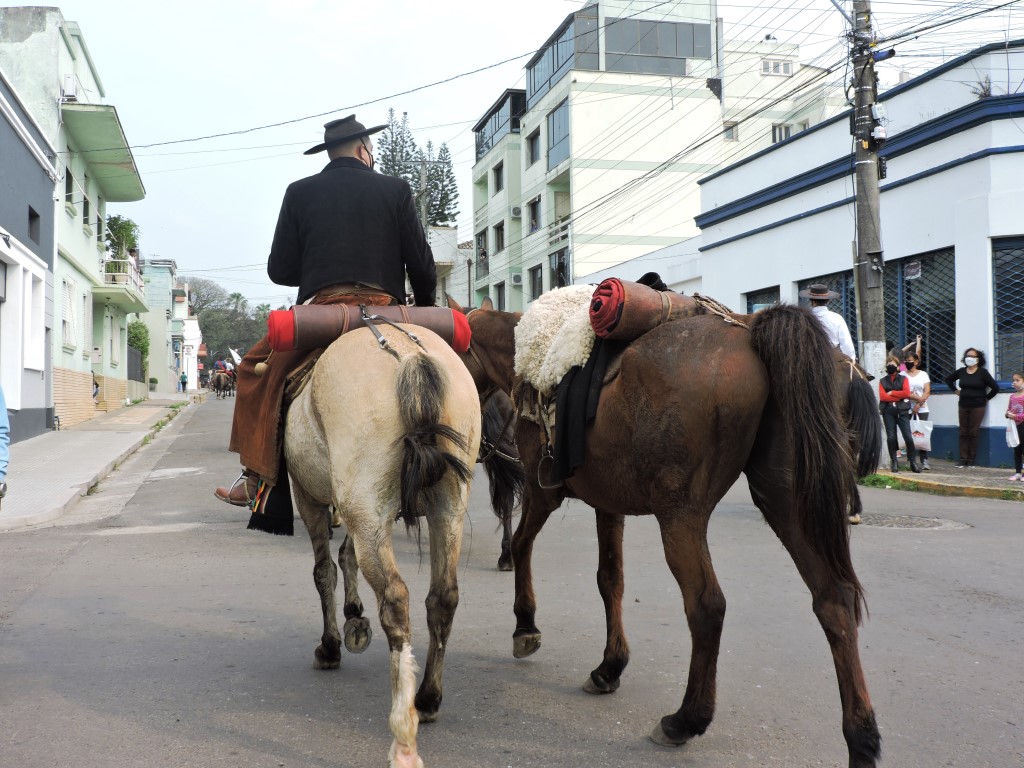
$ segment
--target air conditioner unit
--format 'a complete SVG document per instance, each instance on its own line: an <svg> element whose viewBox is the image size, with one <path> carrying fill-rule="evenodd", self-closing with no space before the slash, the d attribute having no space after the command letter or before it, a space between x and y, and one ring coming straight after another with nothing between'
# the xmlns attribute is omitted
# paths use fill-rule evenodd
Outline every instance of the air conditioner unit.
<svg viewBox="0 0 1024 768"><path fill-rule="evenodd" d="M522 208L519 206L510 206L510 218L522 218Z"/></svg>
<svg viewBox="0 0 1024 768"><path fill-rule="evenodd" d="M523 282L523 275L520 273L513 273L511 276L511 282L513 286L521 286Z"/></svg>
<svg viewBox="0 0 1024 768"><path fill-rule="evenodd" d="M79 88L80 84L76 75L72 73L64 75L64 82L62 92L62 99L67 102L78 102Z"/></svg>

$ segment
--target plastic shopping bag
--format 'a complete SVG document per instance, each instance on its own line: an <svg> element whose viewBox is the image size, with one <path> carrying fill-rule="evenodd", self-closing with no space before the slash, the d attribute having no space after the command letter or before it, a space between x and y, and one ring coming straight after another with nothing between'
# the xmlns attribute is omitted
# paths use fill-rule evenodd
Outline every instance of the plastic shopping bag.
<svg viewBox="0 0 1024 768"><path fill-rule="evenodd" d="M933 424L928 421L923 421L915 416L910 421L911 430L915 449L927 452L931 452L931 436L933 428Z"/></svg>
<svg viewBox="0 0 1024 768"><path fill-rule="evenodd" d="M1013 419L1007 418L1006 437L1007 447L1014 448L1020 444L1018 431L1016 422Z"/></svg>

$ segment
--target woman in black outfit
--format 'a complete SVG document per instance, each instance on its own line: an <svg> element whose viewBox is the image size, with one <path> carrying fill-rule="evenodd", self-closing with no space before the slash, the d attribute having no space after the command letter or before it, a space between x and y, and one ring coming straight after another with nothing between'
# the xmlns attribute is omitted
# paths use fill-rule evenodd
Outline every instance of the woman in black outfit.
<svg viewBox="0 0 1024 768"><path fill-rule="evenodd" d="M987 401L992 399L998 392L998 385L985 367L986 359L984 353L974 348L968 348L961 359L965 366L958 369L943 381L959 395L959 448L960 460L956 467L975 467L979 432L985 413Z"/></svg>

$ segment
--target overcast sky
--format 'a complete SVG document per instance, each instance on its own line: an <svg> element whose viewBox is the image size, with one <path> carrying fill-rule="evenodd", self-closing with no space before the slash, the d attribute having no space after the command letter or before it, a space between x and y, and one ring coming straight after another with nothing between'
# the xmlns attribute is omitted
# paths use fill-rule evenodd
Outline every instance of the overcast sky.
<svg viewBox="0 0 1024 768"><path fill-rule="evenodd" d="M460 240L472 237L470 185L473 150L471 127L506 87L523 87L523 64L567 15L583 5L579 0L442 0L438 3L389 0L361 3L337 0L178 0L170 4L133 0L67 0L59 4L65 19L79 23L106 90L107 102L116 106L147 190L145 201L109 206L108 211L129 217L141 226L143 255L176 259L180 273L206 276L258 303L281 304L294 297L294 290L272 285L266 277L265 264L282 195L288 182L320 171L326 156L304 157L301 151L322 140L322 123L354 112L367 125L385 122L388 108L408 112L417 143L449 143L460 188ZM830 60L842 54L843 19L828 0L737 0L718 4L729 38L761 39L770 32L781 42L800 43L802 60ZM887 75L894 80L897 66L917 73L954 53L990 41L1024 37L1024 8L1018 6L966 24L929 33L904 48L909 56L891 63ZM873 2L878 29L889 34L927 20L926 15L1000 4L999 0L919 0L896 2ZM512 62L407 95L394 95L514 58ZM657 4L657 0L636 0L636 9Z"/></svg>

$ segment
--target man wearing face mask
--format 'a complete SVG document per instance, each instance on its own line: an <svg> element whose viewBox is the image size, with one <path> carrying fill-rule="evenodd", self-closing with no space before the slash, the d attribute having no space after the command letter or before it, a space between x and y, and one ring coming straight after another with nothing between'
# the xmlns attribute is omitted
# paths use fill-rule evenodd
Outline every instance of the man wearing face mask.
<svg viewBox="0 0 1024 768"><path fill-rule="evenodd" d="M377 306L405 303L405 279L408 274L417 306L430 306L435 303L436 271L432 253L416 211L409 185L402 179L374 173L373 144L370 137L387 126L366 127L351 116L325 124L324 141L304 152L309 156L326 150L330 161L319 173L292 183L285 192L268 261L268 277L277 284L298 287L297 303L312 304L338 303ZM309 352L272 353L266 337L247 353L237 368L237 394L229 449L238 453L245 470L232 487L215 489L216 497L233 505L246 506L254 499L260 477L271 488L277 481L282 435L281 406L286 377L307 359Z"/></svg>

